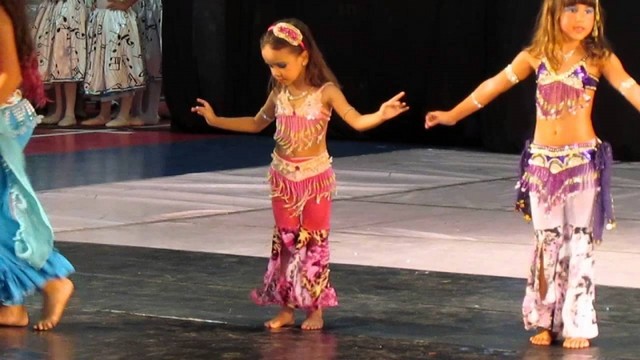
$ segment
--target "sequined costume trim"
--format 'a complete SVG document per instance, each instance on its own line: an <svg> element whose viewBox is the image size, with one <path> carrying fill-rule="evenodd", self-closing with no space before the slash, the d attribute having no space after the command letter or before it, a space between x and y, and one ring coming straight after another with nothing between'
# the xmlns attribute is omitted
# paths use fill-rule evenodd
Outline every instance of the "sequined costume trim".
<svg viewBox="0 0 640 360"><path fill-rule="evenodd" d="M283 198L293 210L295 214L299 215L304 207L305 203L310 200L314 200L318 201L323 198L331 198L335 192L336 186L336 182L335 175L331 166L332 159L327 153L308 159L301 160L294 158L285 159L274 152L272 155L272 161L268 177L271 187L271 196Z"/></svg>
<svg viewBox="0 0 640 360"><path fill-rule="evenodd" d="M534 144L528 145L522 156L520 178L516 186L518 197L516 204L516 210L521 211L527 220L531 220L531 209L529 194L535 194L540 202L539 206L547 213L554 207L563 205L568 197L572 195L588 189L598 189L598 198L594 218L594 235L597 241L602 241L602 231L605 226L609 229L615 227L615 220L613 216L613 205L610 190L612 156L609 144L594 140L593 142L559 147L545 146Z"/></svg>
<svg viewBox="0 0 640 360"><path fill-rule="evenodd" d="M0 103L0 109L8 107L15 105L23 99L22 94L20 90L16 90L6 101L5 103Z"/></svg>
<svg viewBox="0 0 640 360"><path fill-rule="evenodd" d="M556 73L546 59L542 59L540 64L536 73L537 77L536 105L538 118L551 120L556 119L566 113L574 114L592 100L591 96L587 94L587 90L595 91L599 82L598 79L587 71L586 64L584 59L580 61L567 71L560 73Z"/></svg>
<svg viewBox="0 0 640 360"><path fill-rule="evenodd" d="M8 102L0 106L0 168L7 180L8 192L8 207L12 217L18 222L19 227L13 239L15 254L18 258L25 261L34 268L39 269L44 266L53 249L53 231L45 212L37 198L25 171L25 162L23 150L37 123L38 116L33 107L27 100L21 98L20 92L16 92Z"/></svg>
<svg viewBox="0 0 640 360"><path fill-rule="evenodd" d="M293 107L287 97L285 92L283 91L278 94L276 100L276 131L274 135L274 139L281 148L285 150L287 154L291 154L296 151L303 151L313 146L321 143L325 137L328 124L328 119L323 118L321 114L322 108L322 90L332 83L327 83L306 97L303 103L298 107Z"/></svg>

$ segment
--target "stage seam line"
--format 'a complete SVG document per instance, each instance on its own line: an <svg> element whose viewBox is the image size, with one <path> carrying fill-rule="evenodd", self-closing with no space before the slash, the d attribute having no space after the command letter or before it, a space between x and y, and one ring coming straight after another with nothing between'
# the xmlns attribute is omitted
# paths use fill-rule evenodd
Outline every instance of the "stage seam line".
<svg viewBox="0 0 640 360"><path fill-rule="evenodd" d="M169 316L157 315L140 313L123 311L115 310L103 310L102 312L117 314L121 314L130 315L141 317L162 319L175 320L205 323L223 325L228 325L229 323L222 321L204 319L183 317Z"/></svg>

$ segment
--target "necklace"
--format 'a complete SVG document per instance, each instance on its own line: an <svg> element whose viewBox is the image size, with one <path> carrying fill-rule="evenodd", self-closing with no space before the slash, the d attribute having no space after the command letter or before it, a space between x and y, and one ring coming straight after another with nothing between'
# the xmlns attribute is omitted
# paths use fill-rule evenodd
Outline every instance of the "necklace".
<svg viewBox="0 0 640 360"><path fill-rule="evenodd" d="M574 49L570 51L565 54L561 55L563 56L563 61L565 61L565 62L575 53L576 49L574 47Z"/></svg>
<svg viewBox="0 0 640 360"><path fill-rule="evenodd" d="M285 94L289 102L290 101L295 101L303 98L307 96L308 92L309 91L305 91L295 96L291 95L288 89L286 89L286 93Z"/></svg>

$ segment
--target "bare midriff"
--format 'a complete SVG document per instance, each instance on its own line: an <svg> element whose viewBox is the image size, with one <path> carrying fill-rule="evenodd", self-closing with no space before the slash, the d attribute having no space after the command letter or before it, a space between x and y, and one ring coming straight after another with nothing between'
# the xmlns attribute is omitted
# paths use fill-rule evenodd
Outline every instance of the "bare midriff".
<svg viewBox="0 0 640 360"><path fill-rule="evenodd" d="M574 114L567 112L555 119L551 119L537 118L534 136L534 143L542 145L553 146L562 146L588 142L596 138L596 136L591 119L592 103L590 102L580 109Z"/></svg>

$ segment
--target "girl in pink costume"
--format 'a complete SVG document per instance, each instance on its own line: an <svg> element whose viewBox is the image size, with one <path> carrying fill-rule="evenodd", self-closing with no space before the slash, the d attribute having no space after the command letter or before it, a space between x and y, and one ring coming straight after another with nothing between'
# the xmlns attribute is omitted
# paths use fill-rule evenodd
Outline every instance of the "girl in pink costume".
<svg viewBox="0 0 640 360"><path fill-rule="evenodd" d="M335 190L335 178L326 144L326 135L330 114L332 110L358 131L371 129L409 109L402 101L402 92L381 105L379 111L361 116L346 100L333 74L325 62L307 26L297 19L286 19L271 25L261 39L262 57L271 71L271 90L267 101L258 113L253 117L226 118L217 116L205 100L197 99L198 105L191 110L204 117L211 126L240 132L257 133L276 120L275 147L269 172L273 212L275 220L271 254L263 286L252 292L252 299L259 305L275 304L281 307L281 311L264 325L269 329L294 325L294 308L306 311L306 320L301 324L304 331L323 328L323 309L338 305L338 300L329 278L329 234L332 196Z"/></svg>

